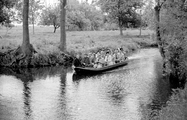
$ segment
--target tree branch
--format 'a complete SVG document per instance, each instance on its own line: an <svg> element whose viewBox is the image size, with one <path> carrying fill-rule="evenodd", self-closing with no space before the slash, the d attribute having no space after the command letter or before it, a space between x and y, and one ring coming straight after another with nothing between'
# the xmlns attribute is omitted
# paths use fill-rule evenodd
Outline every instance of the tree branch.
<svg viewBox="0 0 187 120"><path fill-rule="evenodd" d="M162 7L162 5L167 1L165 0L160 4L160 7Z"/></svg>

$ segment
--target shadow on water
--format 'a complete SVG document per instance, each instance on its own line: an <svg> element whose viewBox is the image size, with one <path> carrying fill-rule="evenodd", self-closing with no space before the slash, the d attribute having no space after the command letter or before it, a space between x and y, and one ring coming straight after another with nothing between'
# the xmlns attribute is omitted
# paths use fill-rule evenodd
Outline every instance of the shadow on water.
<svg viewBox="0 0 187 120"><path fill-rule="evenodd" d="M34 78L33 74L32 73L31 69L15 69L5 68L1 68L0 71L0 75L3 75L14 76L19 79L23 82L23 97L24 107L23 107L24 109L25 119L29 119L30 118L32 114L32 110L30 105L31 101L31 92L29 84L31 82L33 82Z"/></svg>
<svg viewBox="0 0 187 120"><path fill-rule="evenodd" d="M32 90L30 84L37 79L45 79L48 77L53 77L57 75L60 75L60 83L61 91L60 95L63 96L60 98L64 98L65 89L66 83L66 79L67 71L69 71L69 69L68 68L60 67L44 67L46 68L42 68L20 69L12 68L14 69L8 68L0 68L0 76L3 75L16 77L18 79L22 81L23 87L23 104L24 114L23 119L28 119L26 120L33 119L34 119L33 113L31 105L32 101L31 99L32 95ZM60 108L65 108L65 105L63 100L62 107ZM7 111L3 111L3 113L5 112L10 113ZM16 119L14 118L6 118L9 119ZM4 119L9 116L7 116L2 119ZM18 118L21 119L21 117ZM4 110L6 110L5 108Z"/></svg>
<svg viewBox="0 0 187 120"><path fill-rule="evenodd" d="M29 81L33 81L33 79L32 75L26 78L27 79L22 79L23 82L24 80L23 84L23 88L24 100L24 110L26 119L30 118L32 114L32 110L30 105L31 101L31 91L29 85ZM26 77L21 77L24 78Z"/></svg>
<svg viewBox="0 0 187 120"><path fill-rule="evenodd" d="M144 118L143 116L142 120L146 119L150 119L150 118L154 120L155 119L159 119L159 112L162 108L166 106L168 104L166 104L170 97L172 93L171 89L172 89L171 85L170 84L169 79L164 77L163 75L162 77L162 62L157 60L155 60L154 62L155 64L154 63L155 68L154 66L155 73L157 73L155 77L157 79L155 85L156 85L155 89L155 93L150 103L145 106L143 105L142 104L143 108L142 106L142 111L144 114Z"/></svg>

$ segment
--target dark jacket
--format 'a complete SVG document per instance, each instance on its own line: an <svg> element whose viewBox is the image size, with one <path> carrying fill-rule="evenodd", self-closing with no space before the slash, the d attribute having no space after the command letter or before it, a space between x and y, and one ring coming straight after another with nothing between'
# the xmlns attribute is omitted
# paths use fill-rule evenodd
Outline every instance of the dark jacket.
<svg viewBox="0 0 187 120"><path fill-rule="evenodd" d="M74 61L74 66L77 67L82 67L82 64L79 59L75 58Z"/></svg>

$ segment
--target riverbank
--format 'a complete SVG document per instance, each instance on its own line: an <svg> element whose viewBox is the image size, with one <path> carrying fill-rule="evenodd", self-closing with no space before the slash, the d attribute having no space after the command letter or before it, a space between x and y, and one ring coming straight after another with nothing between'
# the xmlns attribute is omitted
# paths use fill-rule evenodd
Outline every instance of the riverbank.
<svg viewBox="0 0 187 120"><path fill-rule="evenodd" d="M82 53L82 54L90 52L94 52L99 49L108 48L114 49L122 47L127 54L137 49L147 47L155 47L156 43L153 31L147 30L143 30L141 36L139 36L139 30L136 29L132 30L124 30L124 36L119 36L119 31L75 31L67 32L67 54L61 52L58 47L60 39L60 32L58 29L56 33L53 33L53 27L41 27L37 26L39 27L35 27L35 34L30 33L30 41L37 53L32 56L32 61L30 66L33 67L51 66L66 65L71 65L73 56L78 53ZM0 41L1 42L0 49L1 54L0 57L1 61L0 65L3 66L14 67L21 66L25 66L17 60L13 60L17 56L8 53L15 53L17 48L22 42L22 27L15 27L11 29L7 35L3 35L7 32L4 28L0 29L1 36ZM13 65L12 61L16 61Z"/></svg>
<svg viewBox="0 0 187 120"><path fill-rule="evenodd" d="M186 86L183 90L179 89L175 90L170 98L171 99L167 102L167 106L166 107L162 107L164 108L160 111L159 116L160 120L186 120L187 116L187 109L186 111L187 107L187 88Z"/></svg>

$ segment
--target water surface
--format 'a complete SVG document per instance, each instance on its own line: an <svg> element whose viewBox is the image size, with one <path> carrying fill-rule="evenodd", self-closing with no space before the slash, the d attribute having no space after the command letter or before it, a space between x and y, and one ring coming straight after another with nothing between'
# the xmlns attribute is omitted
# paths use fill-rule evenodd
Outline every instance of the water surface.
<svg viewBox="0 0 187 120"><path fill-rule="evenodd" d="M143 49L129 57L130 61L127 66L106 73L101 75L77 79L73 79L73 71L71 70L60 67L55 67L39 69L16 70L2 69L0 71L0 119L5 120L77 120L131 120L150 119L158 115L158 112L168 99L170 92L170 87L168 81L162 79L162 60L160 55L158 49ZM146 113L150 110L149 114Z"/></svg>

